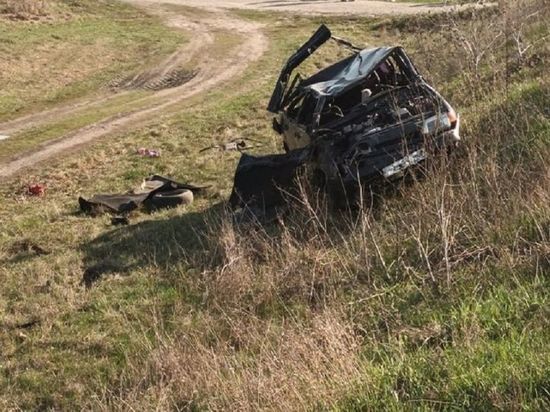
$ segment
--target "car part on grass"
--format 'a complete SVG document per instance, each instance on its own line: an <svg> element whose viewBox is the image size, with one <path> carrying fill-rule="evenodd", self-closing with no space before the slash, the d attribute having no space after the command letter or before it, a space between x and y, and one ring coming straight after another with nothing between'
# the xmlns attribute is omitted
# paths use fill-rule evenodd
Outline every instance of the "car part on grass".
<svg viewBox="0 0 550 412"><path fill-rule="evenodd" d="M297 150L287 154L279 154L257 157L246 154L242 155L237 168L234 180L234 187L230 197L230 204L234 207L253 204L257 207L264 208L283 203L284 201L284 191L290 190L294 187L297 175L301 166L305 163L309 155L308 150Z"/></svg>
<svg viewBox="0 0 550 412"><path fill-rule="evenodd" d="M453 147L459 140L459 117L449 103L431 86L425 81L401 47L383 47L361 50L349 42L333 37L327 26L321 25L311 38L290 57L281 72L266 110L274 114L273 129L283 136L283 144L287 154L276 155L278 166L273 166L273 156L255 157L244 155L237 168L232 200L238 199L241 204L260 201L264 206L272 202L281 203L281 197L272 193L279 187L287 187L280 180L280 175L290 176L303 162L309 164L316 175L321 175L328 189L337 189L338 193L354 193L359 185L368 187L401 177L406 170L421 163L444 147ZM299 73L291 79L292 72L316 50L331 38L353 53L347 57L305 79Z"/></svg>
<svg viewBox="0 0 550 412"><path fill-rule="evenodd" d="M161 156L161 154L160 150L144 148L142 148L144 147L137 149L136 153L141 156L151 158L157 158Z"/></svg>
<svg viewBox="0 0 550 412"><path fill-rule="evenodd" d="M199 153L201 153L209 150L218 149L222 151L241 151L250 149L262 146L262 143L255 140L249 139L239 139L226 143L222 144L218 144L207 147L200 150ZM257 144L251 144L247 142L249 140Z"/></svg>
<svg viewBox="0 0 550 412"><path fill-rule="evenodd" d="M15 254L24 253L33 254L38 256L50 254L50 251L39 245L33 241L29 239L23 239L14 242L8 249L8 252Z"/></svg>
<svg viewBox="0 0 550 412"><path fill-rule="evenodd" d="M138 189L124 194L97 194L88 199L81 197L78 199L81 211L95 216L104 213L109 213L126 215L131 212L139 208L143 208L150 212L161 209L191 204L194 199L194 193L202 193L207 187L199 187L187 184L177 182L165 177L155 175L146 179Z"/></svg>

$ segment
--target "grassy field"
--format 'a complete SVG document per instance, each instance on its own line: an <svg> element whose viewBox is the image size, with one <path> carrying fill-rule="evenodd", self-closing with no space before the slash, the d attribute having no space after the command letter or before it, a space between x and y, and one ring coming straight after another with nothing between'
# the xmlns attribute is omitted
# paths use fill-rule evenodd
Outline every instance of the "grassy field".
<svg viewBox="0 0 550 412"><path fill-rule="evenodd" d="M544 65L550 53L542 38L547 34L545 11L526 19L533 1L521 5L527 8L458 16L380 20L364 18L324 18L335 33L362 45L403 44L427 79L445 94L462 115L464 144L458 152L431 165L427 178L396 190L385 198L375 216L365 210L357 216L336 216L326 210L324 200L308 193L296 201L295 210L278 224L267 227L234 226L222 203L230 192L237 153L198 150L240 136L263 141L257 152L270 153L282 150L279 138L270 130L270 119L264 110L281 62L320 24L320 19L239 11L241 18L263 21L271 43L269 52L231 84L194 99L137 131L114 136L87 149L5 183L0 190L0 409L273 410L544 410L550 408L549 292L550 258L550 127L548 117L550 87ZM130 226L113 228L108 217L91 218L77 214L77 195L130 189L149 173L165 174L183 181L213 186L207 195L188 208L132 216ZM330 44L305 66L309 73L343 51ZM24 186L31 182L45 183L48 191L44 198L25 197ZM164 154L159 160L135 157L135 147L158 147ZM515 49L512 27L520 27L529 51L520 56Z"/></svg>
<svg viewBox="0 0 550 412"><path fill-rule="evenodd" d="M62 103L74 102L82 98L108 94L108 84L116 78L152 64L169 54L184 42L183 34L167 28L157 19L122 3L101 0L21 1L0 0L0 7L0 101L0 122Z"/></svg>

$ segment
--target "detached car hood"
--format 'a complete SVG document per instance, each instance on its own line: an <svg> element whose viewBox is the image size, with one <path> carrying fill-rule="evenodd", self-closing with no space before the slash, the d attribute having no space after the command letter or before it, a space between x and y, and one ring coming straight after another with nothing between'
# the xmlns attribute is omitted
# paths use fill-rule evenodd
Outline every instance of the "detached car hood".
<svg viewBox="0 0 550 412"><path fill-rule="evenodd" d="M283 100L291 73L322 45L331 38L332 34L330 30L325 25L321 25L308 41L301 46L288 60L282 70L267 108L268 111L275 113L281 109L281 104Z"/></svg>

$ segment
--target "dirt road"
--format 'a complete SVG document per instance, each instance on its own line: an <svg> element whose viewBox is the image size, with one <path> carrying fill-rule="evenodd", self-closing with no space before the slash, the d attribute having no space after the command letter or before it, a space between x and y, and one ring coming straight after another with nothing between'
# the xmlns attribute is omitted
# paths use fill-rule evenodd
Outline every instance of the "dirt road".
<svg viewBox="0 0 550 412"><path fill-rule="evenodd" d="M0 178L8 177L61 153L78 147L100 137L128 128L162 113L167 108L213 88L239 75L252 62L258 59L267 48L267 41L259 25L231 16L226 8L235 8L290 11L300 13L353 13L378 15L387 14L408 14L441 11L441 7L404 3L393 3L378 1L357 0L353 2L342 2L337 0L155 0L125 0L161 16L167 25L191 32L190 41L158 67L142 74L147 79L153 82L165 76L170 70L192 60L200 70L196 76L183 85L159 91L140 99L140 108L126 111L122 108L120 114L107 118L52 141L48 141L33 151L22 154L17 158L5 163L0 163ZM118 95L106 96L26 116L0 125L0 134L10 136L32 127L38 127L61 118L70 116L81 110L99 107ZM214 65L211 56L201 52L214 42L215 32L223 30L239 34L243 41L221 61L217 59ZM191 20L179 14L174 9L163 7L161 3L170 3L207 9L211 13L199 19Z"/></svg>
<svg viewBox="0 0 550 412"><path fill-rule="evenodd" d="M191 41L167 60L162 66L153 72L163 74L177 63L182 64L184 60L193 60L200 69L197 75L185 84L156 92L148 98L151 102L144 107L136 110L122 113L85 127L53 141L47 142L37 149L8 162L0 165L0 179L12 176L23 169L34 165L58 154L75 148L103 136L129 127L160 114L169 107L213 88L242 73L250 63L258 59L267 48L267 41L258 24L234 18L224 11L216 12L197 21L192 21L172 11L156 5L150 5L147 1L131 0L150 11L160 15L169 26L192 32ZM85 102L78 105L61 108L15 120L0 127L4 134L40 125L46 121L68 115L85 106L101 105L109 98L104 98L97 101ZM243 41L221 61L201 52L215 41L215 32L227 30L240 35Z"/></svg>
<svg viewBox="0 0 550 412"><path fill-rule="evenodd" d="M449 10L453 7L444 5L445 0L438 4L406 3L399 3L388 1L366 0L358 0L342 2L341 0L145 0L149 3L170 3L210 9L231 8L250 9L268 11L279 11L292 12L302 14L356 14L377 16L384 15L401 15L426 13Z"/></svg>

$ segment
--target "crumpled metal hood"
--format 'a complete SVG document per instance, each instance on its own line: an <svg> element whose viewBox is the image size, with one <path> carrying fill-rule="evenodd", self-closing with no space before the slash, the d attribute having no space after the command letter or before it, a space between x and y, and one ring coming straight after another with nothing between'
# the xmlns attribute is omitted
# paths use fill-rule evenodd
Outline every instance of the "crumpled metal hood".
<svg viewBox="0 0 550 412"><path fill-rule="evenodd" d="M391 52L401 47L379 47L360 51L324 69L301 82L299 87L303 89L308 88L319 95L335 96L345 91L368 76ZM332 33L325 25L321 25L308 41L303 44L288 60L284 66L277 81L267 109L271 113L276 113L281 109L289 82L291 73L322 45L332 37Z"/></svg>

